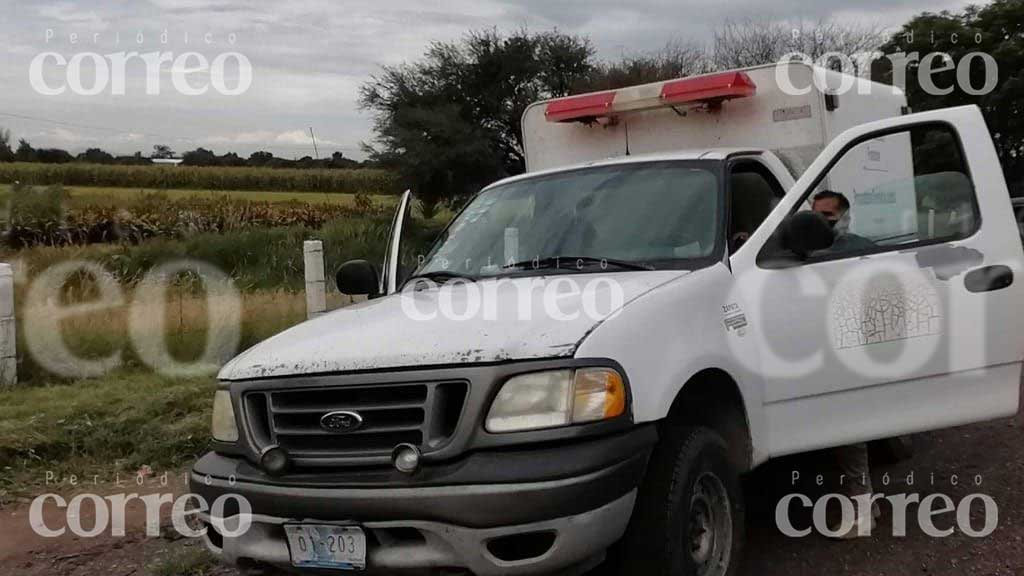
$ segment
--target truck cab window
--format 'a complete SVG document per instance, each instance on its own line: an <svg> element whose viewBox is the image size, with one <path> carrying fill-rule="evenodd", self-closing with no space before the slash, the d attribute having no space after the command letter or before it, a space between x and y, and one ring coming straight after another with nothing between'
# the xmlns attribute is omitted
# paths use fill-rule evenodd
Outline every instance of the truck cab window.
<svg viewBox="0 0 1024 576"><path fill-rule="evenodd" d="M784 191L776 179L767 168L758 162L748 161L733 163L729 169L730 208L730 225L729 232L730 252L738 249L758 228L767 217L783 195Z"/></svg>

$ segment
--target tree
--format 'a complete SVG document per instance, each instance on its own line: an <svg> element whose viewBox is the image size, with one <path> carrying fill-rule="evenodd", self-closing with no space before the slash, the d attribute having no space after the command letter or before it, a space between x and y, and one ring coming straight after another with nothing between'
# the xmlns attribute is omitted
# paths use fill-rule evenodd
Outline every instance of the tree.
<svg viewBox="0 0 1024 576"><path fill-rule="evenodd" d="M466 196L495 179L526 169L520 120L527 106L537 100L565 95L590 72L593 49L586 39L553 31L537 33L522 30L506 35L493 30L471 32L460 42L431 44L422 60L402 66L387 67L360 88L360 105L374 114L375 143L365 146L372 162L396 168L406 182L416 190L424 205Z"/></svg>
<svg viewBox="0 0 1024 576"><path fill-rule="evenodd" d="M90 163L101 164L109 164L115 162L115 158L110 154L98 148L89 148L84 152L79 154L76 158L77 160Z"/></svg>
<svg viewBox="0 0 1024 576"><path fill-rule="evenodd" d="M426 204L456 200L505 175L523 172L525 165L520 119L527 106L536 101L581 92L610 89L715 71L777 62L789 52L800 51L814 58L834 50L845 54L870 51L884 39L877 29L829 22L797 26L748 20L723 24L715 33L711 47L685 42L670 43L658 52L626 56L619 61L603 63L593 61L594 50L587 39L557 32L530 33L524 30L505 35L493 30L471 32L461 42L431 44L422 60L403 66L387 67L360 88L360 105L374 114L375 143L364 145L372 164L395 168Z"/></svg>
<svg viewBox="0 0 1024 576"><path fill-rule="evenodd" d="M187 152L183 155L182 164L190 166L214 166L218 165L218 157L211 151L200 147L195 150Z"/></svg>
<svg viewBox="0 0 1024 576"><path fill-rule="evenodd" d="M229 152L217 158L217 164L223 166L246 166L246 161L233 152Z"/></svg>
<svg viewBox="0 0 1024 576"><path fill-rule="evenodd" d="M39 149L35 150L35 161L42 163L68 163L73 161L74 157L66 150L54 148L47 149Z"/></svg>
<svg viewBox="0 0 1024 576"><path fill-rule="evenodd" d="M32 147L28 141L23 138L19 140L19 144L17 149L15 152L15 160L23 162L34 162L37 160L36 156L36 152Z"/></svg>
<svg viewBox="0 0 1024 576"><path fill-rule="evenodd" d="M264 166L270 163L275 159L272 153L265 151L257 151L250 155L247 161L248 165L253 166Z"/></svg>
<svg viewBox="0 0 1024 576"><path fill-rule="evenodd" d="M114 163L122 165L147 165L152 164L152 159L143 156L141 151L136 151L132 156L119 156L115 158Z"/></svg>
<svg viewBox="0 0 1024 576"><path fill-rule="evenodd" d="M174 157L175 153L169 146L165 145L153 145L153 152L151 157L157 159L169 159Z"/></svg>
<svg viewBox="0 0 1024 576"><path fill-rule="evenodd" d="M0 162L9 162L14 160L14 152L11 148L10 144L11 138L11 134L9 130L0 128Z"/></svg>
<svg viewBox="0 0 1024 576"><path fill-rule="evenodd" d="M709 55L703 46L697 44L673 42L668 44L659 51L622 56L622 60L596 64L581 84L575 87L575 92L610 90L632 85L649 83L710 72L714 69Z"/></svg>
<svg viewBox="0 0 1024 576"><path fill-rule="evenodd" d="M787 54L795 52L805 54L815 61L829 53L837 53L852 57L858 54L870 53L875 50L884 42L885 38L881 28L851 24L843 24L833 21L820 21L813 24L801 22L794 26L780 22L769 22L748 19L727 21L714 31L712 45L712 60L716 69L723 70L756 66L781 61ZM854 65L858 67L862 63L854 60Z"/></svg>
<svg viewBox="0 0 1024 576"><path fill-rule="evenodd" d="M339 151L335 151L328 162L327 166L331 168L348 169L360 168L360 162L350 159L344 157L343 153Z"/></svg>
<svg viewBox="0 0 1024 576"><path fill-rule="evenodd" d="M1024 117L1021 104L1024 100L1024 3L1019 0L997 0L983 7L970 6L958 13L944 12L919 14L891 35L881 50L887 54L904 52L910 62L905 76L906 92L911 109L921 111L973 103L981 108L993 137L1007 181L1014 195L1024 195ZM936 61L927 76L934 85L944 91L953 89L946 94L929 93L921 84L920 65L909 58L916 52L919 60L932 53L944 53L950 57L946 62ZM964 57L970 53L990 54L998 66L998 78L991 92L970 94L965 88L977 93L985 84L985 69L982 58L976 57L965 62ZM882 60L880 75L882 81L893 82L893 68L889 60ZM962 86L957 79L957 69L969 64L970 87Z"/></svg>

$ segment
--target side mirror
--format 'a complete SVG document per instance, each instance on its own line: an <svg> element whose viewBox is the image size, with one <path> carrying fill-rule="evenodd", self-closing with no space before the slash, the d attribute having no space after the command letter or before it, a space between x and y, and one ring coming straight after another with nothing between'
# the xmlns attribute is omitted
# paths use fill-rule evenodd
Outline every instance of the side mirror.
<svg viewBox="0 0 1024 576"><path fill-rule="evenodd" d="M341 293L349 295L361 295L365 294L372 298L380 295L379 284L379 278L376 268L366 260L351 260L341 265L336 274L336 284Z"/></svg>
<svg viewBox="0 0 1024 576"><path fill-rule="evenodd" d="M823 216L817 213L808 211L801 211L790 216L783 222L781 244L783 248L790 251L802 260L806 260L813 252L830 248L835 240L835 234L828 222Z"/></svg>

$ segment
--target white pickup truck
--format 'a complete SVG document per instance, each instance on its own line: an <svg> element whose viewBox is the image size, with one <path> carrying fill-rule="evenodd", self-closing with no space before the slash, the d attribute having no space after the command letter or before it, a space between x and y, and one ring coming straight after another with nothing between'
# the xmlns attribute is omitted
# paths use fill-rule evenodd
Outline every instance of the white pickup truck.
<svg viewBox="0 0 1024 576"><path fill-rule="evenodd" d="M901 93L857 79L854 90L832 94L814 87L812 80L844 80L834 72L794 65L729 72L538 103L523 118L529 173L487 186L455 218L409 278L398 278L399 242L410 199L403 197L382 274L364 260L344 264L337 277L340 290L372 297L285 331L245 352L223 368L215 401L213 450L194 465L191 488L211 502L227 492L243 495L253 508L252 527L229 538L211 524L206 545L230 563L316 570L460 570L482 575L581 573L610 554L624 573L720 576L736 573L745 532L740 476L774 457L1008 416L1017 412L1024 342L1021 272L1024 256L1006 185L982 114L972 106L907 115ZM825 191L845 197L852 208L832 224L810 209L813 197ZM779 72L804 93L793 96L781 90ZM528 296L555 284L553 302Z"/></svg>

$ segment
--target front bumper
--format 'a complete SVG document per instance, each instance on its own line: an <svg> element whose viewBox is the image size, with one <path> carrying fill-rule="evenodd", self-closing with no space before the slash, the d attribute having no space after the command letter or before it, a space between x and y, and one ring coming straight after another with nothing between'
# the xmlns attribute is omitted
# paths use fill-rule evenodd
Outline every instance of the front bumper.
<svg viewBox="0 0 1024 576"><path fill-rule="evenodd" d="M250 503L253 513L253 526L239 538L224 538L217 534L205 537L208 549L233 564L267 564L287 568L291 563L282 524L295 522L359 524L368 534L367 568L371 571L428 571L441 568L462 568L481 576L555 573L585 566L623 535L631 514L637 488L645 472L648 456L657 436L653 426L639 426L627 433L563 446L548 446L494 453L479 453L445 465L449 472L427 471L427 478L448 478L449 483L414 484L415 478L392 486L346 485L343 475L332 479L329 486L322 475L277 478L262 477L242 460L211 454L198 461L191 475L191 490L211 503L224 494L238 494Z"/></svg>

